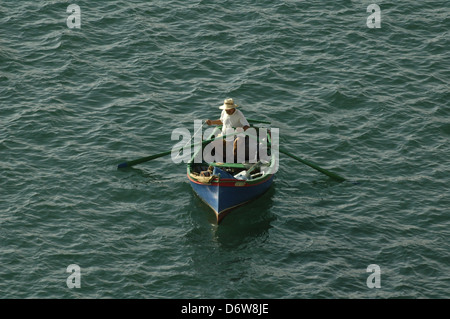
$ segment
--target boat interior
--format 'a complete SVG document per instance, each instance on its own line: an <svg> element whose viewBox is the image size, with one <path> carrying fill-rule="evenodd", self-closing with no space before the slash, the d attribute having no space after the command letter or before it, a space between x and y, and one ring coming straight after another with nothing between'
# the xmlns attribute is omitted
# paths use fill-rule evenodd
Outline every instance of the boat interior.
<svg viewBox="0 0 450 319"><path fill-rule="evenodd" d="M215 177L220 176L220 178L243 180L250 180L259 178L265 175L263 168L265 166L269 166L271 161L270 154L270 147L265 148L267 154L261 155L259 147L255 147L255 153L251 154L250 149L250 137L246 135L245 146L245 161L242 163L238 163L236 154L234 154L234 162L216 162L208 163L204 161L201 163L194 163L192 160L188 165L188 171L191 176L197 180L203 182L210 182ZM224 144L223 154L226 159L226 148ZM269 141L266 146L270 146L270 136Z"/></svg>

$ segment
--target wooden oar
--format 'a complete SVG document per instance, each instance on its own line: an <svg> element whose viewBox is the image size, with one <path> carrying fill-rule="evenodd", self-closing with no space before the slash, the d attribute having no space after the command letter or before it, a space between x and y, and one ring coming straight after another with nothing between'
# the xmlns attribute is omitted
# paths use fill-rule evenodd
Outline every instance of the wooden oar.
<svg viewBox="0 0 450 319"><path fill-rule="evenodd" d="M334 179L341 182L346 180L345 178L327 170L322 168L317 165L313 163L296 156L288 152L284 149L280 147L278 151L290 157L295 159L300 162Z"/></svg>
<svg viewBox="0 0 450 319"><path fill-rule="evenodd" d="M171 154L174 150L169 150L171 151L168 151L157 154L152 155L138 159L121 163L118 166L118 168L125 168L133 166L142 163L161 157ZM211 142L218 138L222 139L228 136L234 135L234 133L231 134L223 135L216 138L213 138L205 140L199 143L194 143L189 146L190 147L201 145L203 145ZM179 151L183 149L183 147L177 150L178 151Z"/></svg>

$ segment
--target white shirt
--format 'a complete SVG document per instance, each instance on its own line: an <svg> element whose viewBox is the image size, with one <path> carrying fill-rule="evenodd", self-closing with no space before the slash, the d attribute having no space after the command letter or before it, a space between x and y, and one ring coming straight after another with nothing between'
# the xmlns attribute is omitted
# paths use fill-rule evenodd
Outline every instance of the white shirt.
<svg viewBox="0 0 450 319"><path fill-rule="evenodd" d="M230 128L235 128L247 126L250 126L248 122L243 114L240 110L235 109L235 111L232 115L228 115L224 109L221 114L220 119L223 124L222 129L222 134L224 135L226 134L226 130Z"/></svg>

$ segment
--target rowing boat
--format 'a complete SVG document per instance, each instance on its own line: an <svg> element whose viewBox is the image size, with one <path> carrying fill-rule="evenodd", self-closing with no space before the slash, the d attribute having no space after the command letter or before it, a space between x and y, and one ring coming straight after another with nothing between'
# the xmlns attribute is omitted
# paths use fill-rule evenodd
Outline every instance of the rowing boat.
<svg viewBox="0 0 450 319"><path fill-rule="evenodd" d="M237 207L245 204L260 196L270 188L278 168L278 153L282 153L322 173L339 182L347 181L344 177L325 169L314 163L292 154L278 145L278 129L267 130L266 138L258 139L259 134L253 135L249 134L249 139L256 140L258 152L249 161L250 156L244 162L222 163L215 161L206 162L206 160L198 161L199 152L203 152L208 144L216 139L216 134L221 130L218 126L212 133L208 139L201 142L192 144L188 147L199 147L187 164L187 176L194 191L215 213L218 223L232 210ZM137 159L120 163L117 169L122 169L136 165L174 153L174 149ZM269 124L262 121L252 120L256 123ZM264 129L255 127L257 133ZM175 149L175 153L180 151L183 149ZM222 138L228 136L223 134Z"/></svg>
<svg viewBox="0 0 450 319"><path fill-rule="evenodd" d="M187 176L192 187L195 192L200 198L204 202L214 211L218 224L222 221L224 217L234 209L247 203L259 197L269 189L273 181L277 166L275 154L270 152L271 147L270 132L268 133L267 143L268 157L264 158L260 158L259 153L255 161L247 161L243 163L231 163L207 162L195 163L196 152L187 165ZM202 151L206 145L197 151ZM215 135L214 131L211 136Z"/></svg>

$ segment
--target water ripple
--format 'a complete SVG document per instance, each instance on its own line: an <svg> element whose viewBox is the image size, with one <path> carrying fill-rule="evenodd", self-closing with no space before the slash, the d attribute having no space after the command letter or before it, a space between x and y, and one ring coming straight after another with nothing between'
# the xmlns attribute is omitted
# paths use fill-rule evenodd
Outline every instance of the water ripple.
<svg viewBox="0 0 450 319"><path fill-rule="evenodd" d="M0 40L0 187L1 297L10 298L443 298L448 297L448 220L449 114L448 4L439 0L412 4L406 1L382 4L382 29L367 29L365 4L358 0L325 5L319 1L193 1L81 2L82 29L68 29L65 23L67 3L52 1L40 3L6 1L1 7L0 24L4 32ZM214 225L214 215L194 194L185 178L185 166L172 163L168 158L156 159L133 169L117 171L118 162L170 150L173 143L170 138L173 128L186 127L193 132L193 120L219 117L218 105L227 97L233 97L249 118L269 120L280 129L280 142L291 152L347 177L351 182L335 183L316 171L282 154L275 184L263 198L232 213L220 226ZM66 288L66 267L74 262L82 267L82 290ZM375 291L366 287L366 267L374 262L382 268L382 288Z"/></svg>

